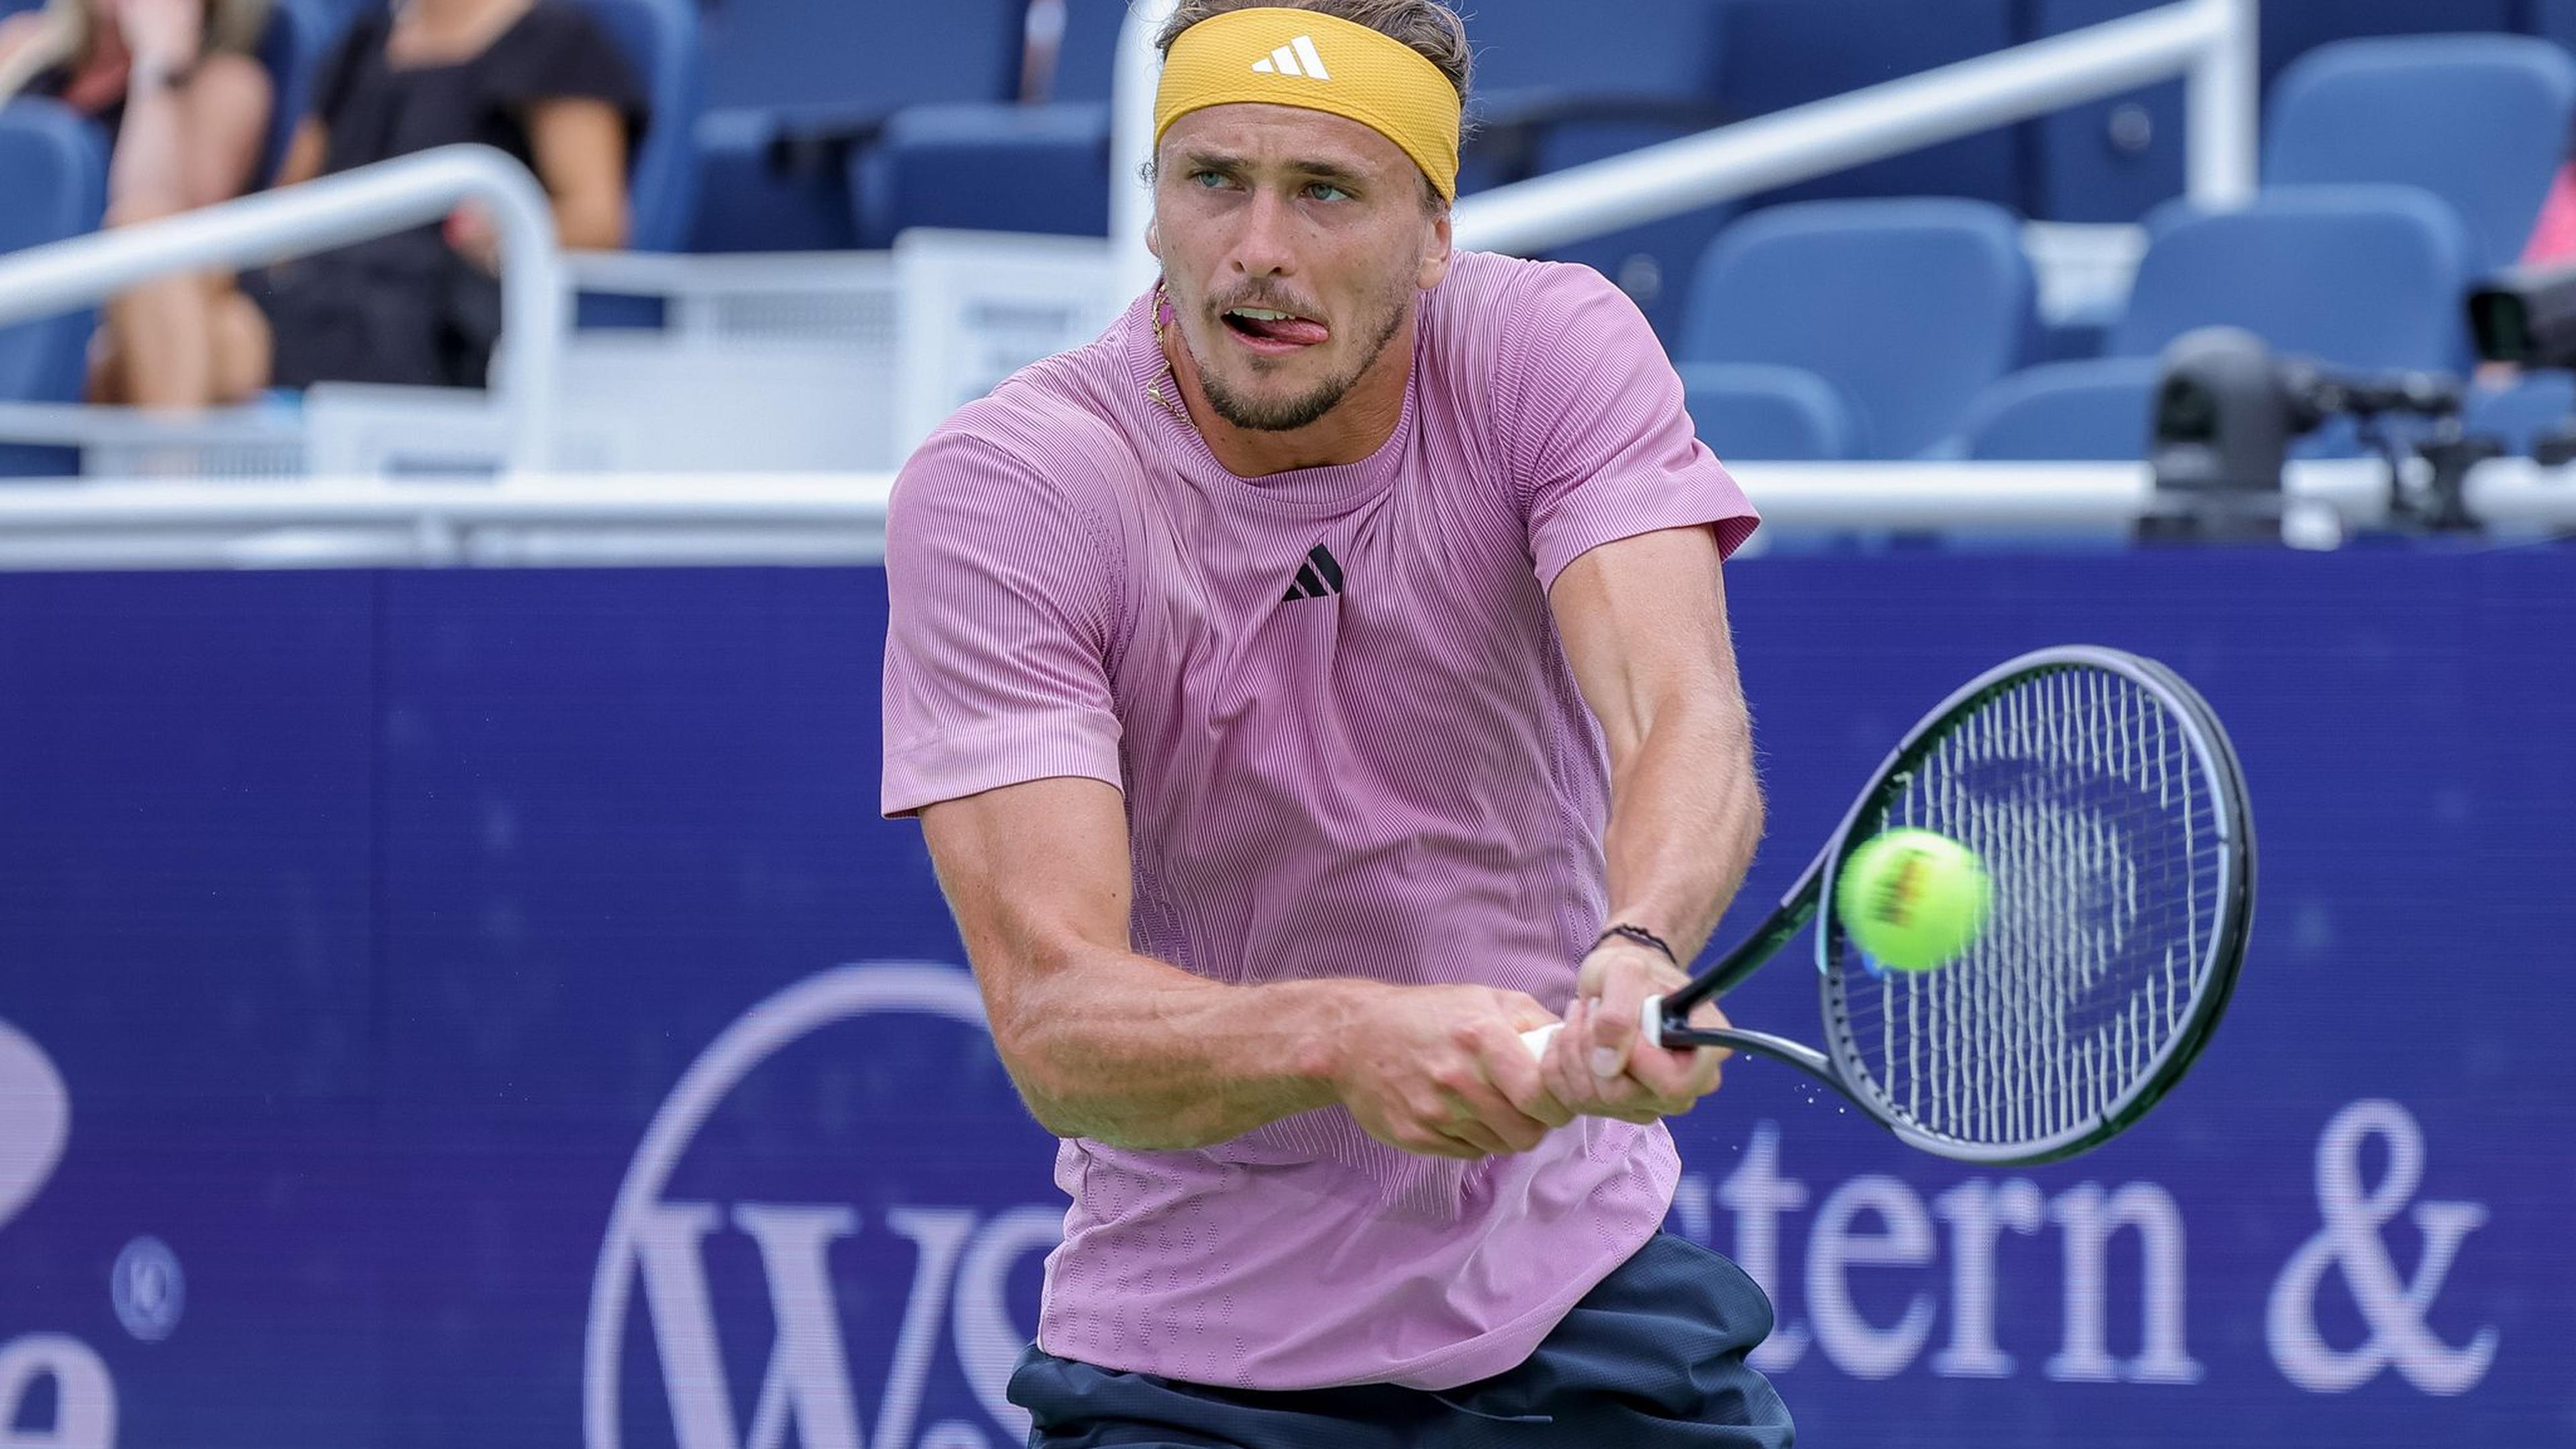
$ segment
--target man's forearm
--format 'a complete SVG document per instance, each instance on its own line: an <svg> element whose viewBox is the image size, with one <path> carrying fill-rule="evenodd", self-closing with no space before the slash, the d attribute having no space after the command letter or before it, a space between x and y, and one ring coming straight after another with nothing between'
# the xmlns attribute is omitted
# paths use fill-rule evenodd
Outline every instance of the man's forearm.
<svg viewBox="0 0 2576 1449"><path fill-rule="evenodd" d="M1685 965L1700 950L1744 878L1762 834L1764 809L1754 769L1749 722L1742 701L1731 694L1673 704L1659 713L1613 778L1611 814L1604 841L1610 921L1635 924L1664 936Z"/></svg>
<svg viewBox="0 0 2576 1449"><path fill-rule="evenodd" d="M1351 981L1291 982L1249 987L1220 984L1132 952L1093 948L1024 977L1007 1002L995 1002L995 1037L1016 1084L1039 1121L1054 1132L1133 1148L1180 1149L1225 1141L1282 1117L1333 1104L1332 1045L1370 983Z"/></svg>

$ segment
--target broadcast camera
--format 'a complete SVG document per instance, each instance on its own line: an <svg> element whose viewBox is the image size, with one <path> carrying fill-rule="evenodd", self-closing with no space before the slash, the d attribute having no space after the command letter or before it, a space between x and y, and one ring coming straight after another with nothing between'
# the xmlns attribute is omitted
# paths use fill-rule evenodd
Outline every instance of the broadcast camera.
<svg viewBox="0 0 2576 1449"><path fill-rule="evenodd" d="M2477 463L2504 455L2500 440L2467 433L2462 420L2465 388L2459 379L2431 372L2361 376L2341 375L2307 360L2276 358L2259 338L2235 328L2209 328L2184 335L2167 348L2150 427L2157 502L2138 530L2143 539L2278 540L2285 511L2280 476L2292 443L2338 417L2352 418L2358 431L2390 464L2390 518L2400 528L2455 531L2479 526L2464 504L2465 480ZM2576 263L2508 270L2473 289L2466 299L2468 317L2481 359L2529 370L2576 369ZM2531 456L2546 467L2576 463L2576 418L2534 439ZM2392 420L2421 419L2414 436L2401 439Z"/></svg>
<svg viewBox="0 0 2576 1449"><path fill-rule="evenodd" d="M2391 517L2402 525L2438 530L2473 528L2460 496L2469 467L2502 451L2500 445L2466 436L2460 424L2465 394L2460 380L2443 374L2409 372L2370 376L2338 374L2305 359L2277 358L2260 338L2239 328L2213 327L2190 332L2167 347L2151 416L2151 452L2157 501L2139 527L2140 538L2161 541L2279 541L2285 512L2282 475L2292 443L2336 418L2352 418L2364 441L2389 458ZM2384 424L2395 417L2429 420L2429 433L2406 446L2433 466L2430 483L2409 489L2399 443Z"/></svg>
<svg viewBox="0 0 2576 1449"><path fill-rule="evenodd" d="M2480 356L2486 361L2511 364L2527 370L2576 370L2576 264L2513 269L2472 290L2467 303ZM2532 440L2532 457L2544 466L2557 467L2576 461L2576 420L2570 420Z"/></svg>
<svg viewBox="0 0 2576 1449"><path fill-rule="evenodd" d="M2512 364L2528 369L2576 369L2576 265L2512 269L2471 290L2468 300L2469 316L2482 359Z"/></svg>

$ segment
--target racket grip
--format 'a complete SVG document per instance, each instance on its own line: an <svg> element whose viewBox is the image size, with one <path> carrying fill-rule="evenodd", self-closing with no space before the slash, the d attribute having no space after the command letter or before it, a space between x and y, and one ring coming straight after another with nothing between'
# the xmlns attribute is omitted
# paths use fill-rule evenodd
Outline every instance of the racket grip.
<svg viewBox="0 0 2576 1449"><path fill-rule="evenodd" d="M1664 998L1658 994L1646 998L1642 1004L1640 1027L1643 1040L1648 1044L1659 1048L1664 1045L1662 1031ZM1534 1057L1544 1057L1549 1044L1562 1028L1562 1022L1548 1024L1522 1033L1521 1038Z"/></svg>

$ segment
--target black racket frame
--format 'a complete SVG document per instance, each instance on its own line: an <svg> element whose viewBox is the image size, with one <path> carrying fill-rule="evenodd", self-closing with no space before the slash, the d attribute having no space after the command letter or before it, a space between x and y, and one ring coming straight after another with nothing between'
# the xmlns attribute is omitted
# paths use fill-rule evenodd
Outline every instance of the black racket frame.
<svg viewBox="0 0 2576 1449"><path fill-rule="evenodd" d="M2104 646L2068 645L2037 650L1997 665L1964 685L1923 718L1894 748L1837 828L1767 920L1678 991L1649 1004L1648 1034L1666 1046L1722 1046L1782 1061L1831 1086L1911 1146L1956 1160L1999 1166L2053 1161L2093 1149L2133 1124L2174 1087L2207 1044L2235 988L2253 918L2256 848L2240 761L2213 709L2172 670L2151 659ZM1878 832L1891 804L1909 784L1914 767L1987 701L2035 677L2073 669L2094 669L2122 675L2160 700L2177 720L2217 795L2215 813L2223 854L2218 915L2205 956L2205 987L2195 993L2183 1026L2164 1044L2141 1076L2090 1122L2035 1142L1997 1145L1930 1130L1911 1120L1869 1074L1854 1034L1842 973L1832 968L1843 930L1830 911L1818 926L1817 946L1826 1051L1774 1034L1737 1028L1713 1029L1687 1025L1689 1011L1748 979L1816 919L1848 852Z"/></svg>

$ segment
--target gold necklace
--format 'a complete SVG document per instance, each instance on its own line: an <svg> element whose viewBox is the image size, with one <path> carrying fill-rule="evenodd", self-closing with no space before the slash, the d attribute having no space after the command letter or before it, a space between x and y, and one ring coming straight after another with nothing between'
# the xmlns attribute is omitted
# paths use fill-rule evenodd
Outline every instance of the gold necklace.
<svg viewBox="0 0 2576 1449"><path fill-rule="evenodd" d="M1172 314L1164 282L1157 280L1151 301L1153 328L1158 354L1165 363L1165 377L1172 383L1172 391L1167 395L1160 379L1150 384L1146 390L1149 398L1184 422L1188 421L1187 409L1178 398L1178 380L1165 343L1165 329Z"/></svg>

